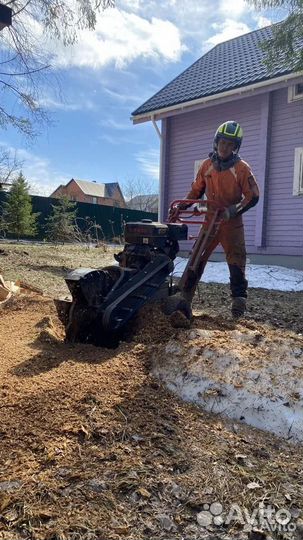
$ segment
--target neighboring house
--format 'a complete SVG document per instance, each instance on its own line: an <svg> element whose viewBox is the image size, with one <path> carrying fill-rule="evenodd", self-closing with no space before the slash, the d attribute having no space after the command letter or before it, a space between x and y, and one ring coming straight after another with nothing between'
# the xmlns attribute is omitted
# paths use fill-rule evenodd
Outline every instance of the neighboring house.
<svg viewBox="0 0 303 540"><path fill-rule="evenodd" d="M170 201L184 197L187 192L198 168L200 160L206 157L212 149L212 140L217 127L226 120L235 120L241 124L244 132L244 140L239 154L250 164L257 178L261 191L260 203L244 215L247 249L250 254L294 256L293 262L301 264L303 252L303 74L294 73L281 62L269 73L263 61L264 54L259 45L271 36L271 27L266 27L217 45L137 109L133 113L133 123L149 121L161 120L160 207L160 221L165 218Z"/></svg>
<svg viewBox="0 0 303 540"><path fill-rule="evenodd" d="M5 182L0 180L0 190L7 191L11 188L12 184L12 183Z"/></svg>
<svg viewBox="0 0 303 540"><path fill-rule="evenodd" d="M138 195L134 197L127 202L127 207L131 209L135 209L143 211L157 213L158 211L158 200L159 198L158 194L148 194L146 195Z"/></svg>
<svg viewBox="0 0 303 540"><path fill-rule="evenodd" d="M56 198L66 195L70 200L80 202L102 205L120 207L125 208L126 206L123 195L118 182L108 183L101 183L72 179L65 185L61 185L49 196Z"/></svg>

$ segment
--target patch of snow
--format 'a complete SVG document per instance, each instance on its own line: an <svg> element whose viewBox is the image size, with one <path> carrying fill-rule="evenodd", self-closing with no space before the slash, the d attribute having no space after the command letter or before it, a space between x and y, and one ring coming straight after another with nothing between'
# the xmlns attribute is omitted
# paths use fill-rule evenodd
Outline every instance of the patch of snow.
<svg viewBox="0 0 303 540"><path fill-rule="evenodd" d="M197 404L207 411L225 416L263 430L268 431L297 443L303 441L303 382L302 378L303 356L303 343L296 338L286 337L282 339L271 340L264 336L261 341L257 332L249 331L242 334L237 330L230 331L228 335L221 339L217 330L195 330L182 337L182 343L173 340L166 345L165 355L154 358L154 374L164 382L170 390L176 393L183 399ZM258 340L256 345L256 335Z"/></svg>
<svg viewBox="0 0 303 540"><path fill-rule="evenodd" d="M248 264L246 270L246 276L249 282L249 287L254 288L263 288L284 291L303 291L303 271L277 266ZM212 282L219 283L229 283L229 273L227 264L224 262L208 262L204 271L201 281L208 283ZM176 277L180 277L189 259L177 257L175 261L175 268L173 274Z"/></svg>

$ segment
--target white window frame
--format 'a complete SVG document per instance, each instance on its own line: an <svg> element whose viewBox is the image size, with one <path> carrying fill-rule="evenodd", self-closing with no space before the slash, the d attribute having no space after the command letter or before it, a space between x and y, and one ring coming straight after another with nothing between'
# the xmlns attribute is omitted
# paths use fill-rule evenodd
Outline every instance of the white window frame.
<svg viewBox="0 0 303 540"><path fill-rule="evenodd" d="M298 147L300 148L295 148L294 165L293 191L293 195L296 196L303 195L303 147Z"/></svg>
<svg viewBox="0 0 303 540"><path fill-rule="evenodd" d="M288 103L290 103L298 100L302 100L303 98L303 90L299 92L298 93L298 88L299 84L303 87L303 80L302 82L298 84L294 85L288 87Z"/></svg>

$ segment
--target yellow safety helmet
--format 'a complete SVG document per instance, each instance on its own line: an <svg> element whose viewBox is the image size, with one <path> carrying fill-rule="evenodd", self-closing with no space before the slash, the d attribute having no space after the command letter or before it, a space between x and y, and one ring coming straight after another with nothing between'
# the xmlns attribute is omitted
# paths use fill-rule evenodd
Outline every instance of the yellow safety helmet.
<svg viewBox="0 0 303 540"><path fill-rule="evenodd" d="M215 134L214 141L214 148L217 149L217 145L219 140L223 138L224 139L231 140L235 142L235 150L238 152L242 142L243 136L243 131L241 127L237 122L233 121L227 121L219 126Z"/></svg>

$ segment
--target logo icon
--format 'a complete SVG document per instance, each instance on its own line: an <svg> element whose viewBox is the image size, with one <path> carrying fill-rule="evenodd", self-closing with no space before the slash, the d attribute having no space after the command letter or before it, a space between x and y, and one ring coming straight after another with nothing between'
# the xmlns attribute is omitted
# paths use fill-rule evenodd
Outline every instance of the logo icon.
<svg viewBox="0 0 303 540"><path fill-rule="evenodd" d="M224 523L224 519L221 515L223 512L223 507L219 502L215 502L211 504L204 504L203 509L197 516L197 520L199 524L204 527L208 527L213 524L219 526L220 526Z"/></svg>

